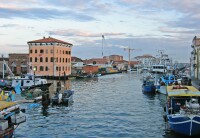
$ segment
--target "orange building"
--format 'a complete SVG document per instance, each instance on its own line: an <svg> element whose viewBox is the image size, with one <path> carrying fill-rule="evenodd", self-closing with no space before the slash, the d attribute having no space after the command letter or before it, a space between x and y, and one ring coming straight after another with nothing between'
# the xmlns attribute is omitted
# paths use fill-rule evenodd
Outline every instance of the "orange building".
<svg viewBox="0 0 200 138"><path fill-rule="evenodd" d="M64 74L68 75L71 74L71 48L73 45L67 42L66 42L50 37L47 38L43 37L43 39L35 40L27 42L29 46L29 59L30 69L34 71L36 75L45 76L64 76Z"/></svg>
<svg viewBox="0 0 200 138"><path fill-rule="evenodd" d="M83 67L83 72L89 74L90 73L94 73L92 74L98 73L98 66L88 65L87 65Z"/></svg>

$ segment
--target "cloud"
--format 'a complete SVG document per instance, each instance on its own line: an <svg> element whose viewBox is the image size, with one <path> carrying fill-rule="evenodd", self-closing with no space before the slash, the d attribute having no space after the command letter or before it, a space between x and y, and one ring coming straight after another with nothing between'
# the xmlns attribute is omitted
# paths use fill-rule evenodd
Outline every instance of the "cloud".
<svg viewBox="0 0 200 138"><path fill-rule="evenodd" d="M65 10L48 9L40 8L4 8L0 7L0 18L13 18L17 17L20 18L37 19L45 19L62 18L74 20L85 22L86 21L90 21L97 20L91 16L85 15L81 13Z"/></svg>
<svg viewBox="0 0 200 138"><path fill-rule="evenodd" d="M117 33L113 32L105 33L92 33L87 31L83 31L74 29L69 29L67 30L63 30L49 31L49 34L52 35L68 36L71 36L80 37L78 36L83 37L101 37L102 35L107 36L125 36L128 34L124 33Z"/></svg>

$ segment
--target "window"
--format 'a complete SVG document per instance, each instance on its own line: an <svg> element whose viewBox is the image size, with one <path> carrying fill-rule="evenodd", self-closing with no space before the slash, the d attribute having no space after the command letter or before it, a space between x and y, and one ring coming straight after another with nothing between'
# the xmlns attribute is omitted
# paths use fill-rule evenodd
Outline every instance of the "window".
<svg viewBox="0 0 200 138"><path fill-rule="evenodd" d="M46 65L45 70L46 71L48 71L48 67Z"/></svg>
<svg viewBox="0 0 200 138"><path fill-rule="evenodd" d="M67 65L66 67L66 72L67 70Z"/></svg>
<svg viewBox="0 0 200 138"><path fill-rule="evenodd" d="M44 67L42 66L40 66L40 71L44 71Z"/></svg>
<svg viewBox="0 0 200 138"><path fill-rule="evenodd" d="M48 49L46 49L46 55L48 53Z"/></svg>
<svg viewBox="0 0 200 138"><path fill-rule="evenodd" d="M40 49L40 53L44 53L44 50L42 49Z"/></svg>
<svg viewBox="0 0 200 138"><path fill-rule="evenodd" d="M61 57L60 59L60 64L61 62Z"/></svg>
<svg viewBox="0 0 200 138"><path fill-rule="evenodd" d="M37 53L37 49L36 48L35 53Z"/></svg>
<svg viewBox="0 0 200 138"><path fill-rule="evenodd" d="M32 53L32 50L30 50L30 53Z"/></svg>
<svg viewBox="0 0 200 138"><path fill-rule="evenodd" d="M68 61L66 57L66 59L66 64Z"/></svg>
<svg viewBox="0 0 200 138"><path fill-rule="evenodd" d="M32 57L30 57L30 62L32 62Z"/></svg>
<svg viewBox="0 0 200 138"><path fill-rule="evenodd" d="M40 62L43 62L43 58L41 56L40 58Z"/></svg>
<svg viewBox="0 0 200 138"><path fill-rule="evenodd" d="M68 58L68 62L70 63L70 58Z"/></svg>
<svg viewBox="0 0 200 138"><path fill-rule="evenodd" d="M64 57L63 59L63 64L64 62Z"/></svg>
<svg viewBox="0 0 200 138"><path fill-rule="evenodd" d="M68 71L70 71L70 67L68 67Z"/></svg>
<svg viewBox="0 0 200 138"><path fill-rule="evenodd" d="M51 53L53 53L53 49L51 49Z"/></svg>
<svg viewBox="0 0 200 138"><path fill-rule="evenodd" d="M69 56L71 53L71 51L69 51Z"/></svg>
<svg viewBox="0 0 200 138"><path fill-rule="evenodd" d="M58 71L58 67L56 67L56 71Z"/></svg>
<svg viewBox="0 0 200 138"><path fill-rule="evenodd" d="M46 57L45 60L45 62L48 62L48 57Z"/></svg>
<svg viewBox="0 0 200 138"><path fill-rule="evenodd" d="M37 62L37 57L35 57L35 62Z"/></svg>
<svg viewBox="0 0 200 138"><path fill-rule="evenodd" d="M64 65L62 70L64 71Z"/></svg>
<svg viewBox="0 0 200 138"><path fill-rule="evenodd" d="M51 57L51 62L53 62L53 57Z"/></svg>
<svg viewBox="0 0 200 138"><path fill-rule="evenodd" d="M64 55L64 51L63 49L63 53Z"/></svg>

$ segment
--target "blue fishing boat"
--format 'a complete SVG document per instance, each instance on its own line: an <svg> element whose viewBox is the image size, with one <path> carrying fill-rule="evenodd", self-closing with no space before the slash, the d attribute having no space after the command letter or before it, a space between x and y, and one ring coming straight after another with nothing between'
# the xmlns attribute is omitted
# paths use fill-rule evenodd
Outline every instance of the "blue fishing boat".
<svg viewBox="0 0 200 138"><path fill-rule="evenodd" d="M167 94L167 90L166 92L167 89L166 89L168 85L172 85L173 83L177 82L177 80L176 76L172 75L168 75L160 77L160 81L159 82L160 86L156 88L158 89L156 90L160 93L165 94Z"/></svg>
<svg viewBox="0 0 200 138"><path fill-rule="evenodd" d="M154 79L150 77L146 77L143 81L142 90L144 93L155 93L156 87L154 84L155 83Z"/></svg>
<svg viewBox="0 0 200 138"><path fill-rule="evenodd" d="M166 113L165 120L168 122L170 129L180 134L186 135L189 136L193 136L200 135L200 91L199 91L195 88L192 86L186 86L176 85L174 86L167 86L168 100L168 101L166 104Z"/></svg>

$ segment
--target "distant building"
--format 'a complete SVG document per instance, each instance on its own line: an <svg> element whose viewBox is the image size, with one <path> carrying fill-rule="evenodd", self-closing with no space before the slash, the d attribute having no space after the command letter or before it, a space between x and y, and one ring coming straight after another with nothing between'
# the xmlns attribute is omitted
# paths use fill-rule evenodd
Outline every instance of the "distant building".
<svg viewBox="0 0 200 138"><path fill-rule="evenodd" d="M91 74L95 74L98 73L98 66L94 65L87 65L83 66L83 73Z"/></svg>
<svg viewBox="0 0 200 138"><path fill-rule="evenodd" d="M64 74L68 75L71 74L71 47L74 46L70 43L66 42L50 37L47 38L43 37L43 39L36 40L30 41L28 42L29 48L29 55L30 69L33 70L35 69L35 73L36 75L47 76L63 76Z"/></svg>
<svg viewBox="0 0 200 138"><path fill-rule="evenodd" d="M2 57L0 57L0 78L2 78L3 77L3 65L4 63L8 64L8 60L9 60L9 58L5 57L2 56ZM6 67L4 67L4 72L5 74L4 75L6 75L6 76L9 75L8 69ZM5 77L5 76L4 77Z"/></svg>
<svg viewBox="0 0 200 138"><path fill-rule="evenodd" d="M135 57L136 60L141 63L143 67L151 67L155 62L156 58L151 55L147 54L146 54L142 56L139 56Z"/></svg>
<svg viewBox="0 0 200 138"><path fill-rule="evenodd" d="M89 59L83 60L84 64L95 64L102 65L106 64L110 62L110 60L105 58L91 58L93 59Z"/></svg>
<svg viewBox="0 0 200 138"><path fill-rule="evenodd" d="M200 38L198 38L195 36L192 41L192 46L191 44L192 49L190 61L191 75L190 73L191 77L192 77L196 79L200 79L200 69L199 65L200 67L199 61L200 63Z"/></svg>
<svg viewBox="0 0 200 138"><path fill-rule="evenodd" d="M117 55L112 55L108 56L108 59L112 61L122 61L123 60L123 56ZM105 58L105 57L104 56L104 58Z"/></svg>
<svg viewBox="0 0 200 138"><path fill-rule="evenodd" d="M29 54L27 53L28 54L22 53L10 53L9 56L9 60L8 64L13 74L18 75L25 74L29 72L28 67L29 69L28 62L29 58Z"/></svg>

